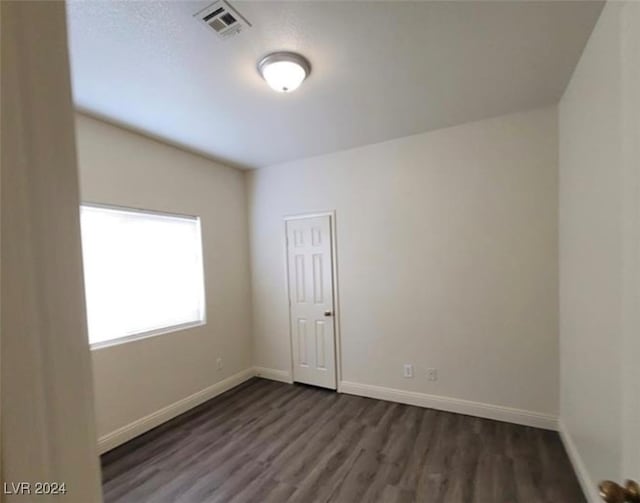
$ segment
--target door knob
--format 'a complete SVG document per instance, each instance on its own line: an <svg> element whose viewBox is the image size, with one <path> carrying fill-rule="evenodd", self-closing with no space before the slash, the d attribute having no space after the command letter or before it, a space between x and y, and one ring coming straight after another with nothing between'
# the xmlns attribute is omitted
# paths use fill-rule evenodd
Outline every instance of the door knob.
<svg viewBox="0 0 640 503"><path fill-rule="evenodd" d="M331 316L332 316L332 312L328 310L324 312L324 316L328 317Z"/></svg>
<svg viewBox="0 0 640 503"><path fill-rule="evenodd" d="M634 481L628 480L624 487L612 481L604 481L599 484L599 492L602 499L607 503L640 503L640 486Z"/></svg>

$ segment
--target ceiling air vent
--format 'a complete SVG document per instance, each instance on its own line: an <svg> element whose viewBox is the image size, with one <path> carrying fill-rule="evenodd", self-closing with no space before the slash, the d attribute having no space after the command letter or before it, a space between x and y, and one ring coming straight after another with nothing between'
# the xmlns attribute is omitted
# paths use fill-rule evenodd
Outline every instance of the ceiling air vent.
<svg viewBox="0 0 640 503"><path fill-rule="evenodd" d="M242 29L252 27L251 23L225 0L219 0L193 15L209 28L213 30L219 37L225 39L240 33Z"/></svg>

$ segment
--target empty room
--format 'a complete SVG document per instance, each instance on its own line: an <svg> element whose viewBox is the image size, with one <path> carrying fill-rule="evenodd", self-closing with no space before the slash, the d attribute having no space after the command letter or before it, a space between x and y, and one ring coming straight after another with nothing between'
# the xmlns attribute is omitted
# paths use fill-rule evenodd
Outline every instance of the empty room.
<svg viewBox="0 0 640 503"><path fill-rule="evenodd" d="M557 503L640 503L640 26L640 2L631 0L271 1L217 0L213 1L1 0L0 257L0 502L5 503Z"/></svg>

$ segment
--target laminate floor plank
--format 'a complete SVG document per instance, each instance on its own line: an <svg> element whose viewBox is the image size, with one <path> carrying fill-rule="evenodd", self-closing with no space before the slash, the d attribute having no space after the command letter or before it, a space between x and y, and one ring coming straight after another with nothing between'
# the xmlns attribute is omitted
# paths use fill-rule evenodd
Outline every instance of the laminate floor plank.
<svg viewBox="0 0 640 503"><path fill-rule="evenodd" d="M104 502L109 503L515 503L586 503L557 433L538 429L344 394L304 385L291 385L255 378L205 403L102 456Z"/></svg>

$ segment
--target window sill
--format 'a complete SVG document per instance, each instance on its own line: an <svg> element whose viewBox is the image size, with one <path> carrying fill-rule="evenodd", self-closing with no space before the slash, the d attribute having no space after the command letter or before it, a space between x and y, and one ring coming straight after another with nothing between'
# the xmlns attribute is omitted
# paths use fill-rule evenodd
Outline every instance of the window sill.
<svg viewBox="0 0 640 503"><path fill-rule="evenodd" d="M206 325L206 321L193 321L195 322L190 322L154 330L135 334L115 339L98 342L94 343L90 343L90 350L92 351L129 343L162 335L170 334Z"/></svg>

